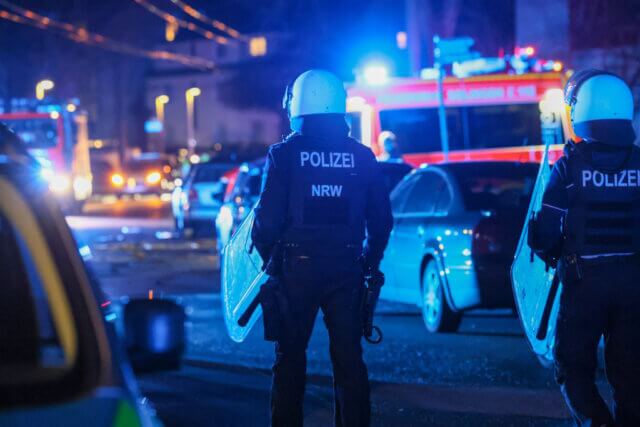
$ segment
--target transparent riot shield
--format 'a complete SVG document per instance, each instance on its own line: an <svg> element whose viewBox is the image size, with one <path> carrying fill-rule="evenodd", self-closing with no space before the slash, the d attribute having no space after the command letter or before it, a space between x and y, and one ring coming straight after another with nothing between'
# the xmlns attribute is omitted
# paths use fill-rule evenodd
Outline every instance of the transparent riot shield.
<svg viewBox="0 0 640 427"><path fill-rule="evenodd" d="M251 240L251 231L254 219L254 211L252 210L239 227L223 250L221 268L221 294L223 313L228 333L231 339L242 343L263 312L259 306L250 318L249 322L244 327L238 324L239 319L257 295L262 284L266 281L267 277L261 269L262 261Z"/></svg>
<svg viewBox="0 0 640 427"><path fill-rule="evenodd" d="M548 160L548 146L547 144L541 163L524 226L519 241L511 269L511 279L517 310L526 336L534 352L543 360L551 361L555 334L555 327L559 306L559 297L561 290L561 285L556 277L555 269L547 268L544 262L533 254L527 243L528 237L528 221L532 214L540 210L542 203L542 197L551 173Z"/></svg>

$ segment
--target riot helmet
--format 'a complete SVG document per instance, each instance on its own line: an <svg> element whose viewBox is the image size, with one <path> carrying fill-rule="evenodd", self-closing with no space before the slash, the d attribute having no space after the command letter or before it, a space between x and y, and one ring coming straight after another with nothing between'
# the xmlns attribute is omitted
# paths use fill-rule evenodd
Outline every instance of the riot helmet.
<svg viewBox="0 0 640 427"><path fill-rule="evenodd" d="M610 145L621 146L628 146L634 143L635 135L632 124L633 116L633 96L630 88L622 78L612 73L594 69L589 69L575 73L568 81L565 87L564 96L565 105L570 126L571 138L575 140L584 140L588 142L599 142Z"/></svg>
<svg viewBox="0 0 640 427"><path fill-rule="evenodd" d="M330 114L337 114L342 115L346 114L346 93L343 82L334 74L324 70L314 69L305 72L298 76L292 85L288 86L283 97L283 108L287 111L291 124L292 130L296 131L299 126L300 118L311 115Z"/></svg>

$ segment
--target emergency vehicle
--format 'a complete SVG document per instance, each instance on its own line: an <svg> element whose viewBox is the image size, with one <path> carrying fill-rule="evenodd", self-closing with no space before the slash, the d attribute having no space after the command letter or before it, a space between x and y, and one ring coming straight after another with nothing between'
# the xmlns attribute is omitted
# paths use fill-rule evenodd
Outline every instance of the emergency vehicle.
<svg viewBox="0 0 640 427"><path fill-rule="evenodd" d="M540 61L514 56L510 58L510 63L531 64L527 68L515 71L509 66L497 74L484 73L482 69L496 70L495 63L509 62L499 58L483 58L454 65L461 77L447 77L443 79L443 91L450 150L448 161L494 160L517 161L540 161L546 141L550 143L550 159L554 161L561 156L563 142L568 130L563 107L563 89L567 74L560 72L562 64L556 61ZM369 146L379 157L384 155L383 139L390 136L395 138L398 151L405 161L415 166L425 163L435 163L444 161L438 115L438 87L436 78L424 74L426 78L394 78L369 84L365 81L348 86L347 108L352 122L353 135Z"/></svg>
<svg viewBox="0 0 640 427"><path fill-rule="evenodd" d="M92 193L92 179L89 154L89 145L86 113L80 111L75 102L63 103L54 103L25 99L13 99L5 106L0 99L0 120L17 133L27 150L41 165L41 178L49 183L49 188L58 198L64 210L79 210Z"/></svg>

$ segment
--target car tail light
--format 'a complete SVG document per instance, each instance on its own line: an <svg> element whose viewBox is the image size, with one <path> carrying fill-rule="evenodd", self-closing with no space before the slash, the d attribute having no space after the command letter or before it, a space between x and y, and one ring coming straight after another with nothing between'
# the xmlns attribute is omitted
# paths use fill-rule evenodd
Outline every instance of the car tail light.
<svg viewBox="0 0 640 427"><path fill-rule="evenodd" d="M502 243L500 240L500 231L498 223L492 218L483 218L472 231L472 255L479 255L494 254L500 252L502 247Z"/></svg>

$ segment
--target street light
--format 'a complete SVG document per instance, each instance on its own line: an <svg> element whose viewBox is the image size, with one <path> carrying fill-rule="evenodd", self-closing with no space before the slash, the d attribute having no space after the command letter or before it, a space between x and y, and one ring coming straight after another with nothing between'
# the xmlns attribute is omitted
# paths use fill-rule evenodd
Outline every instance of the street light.
<svg viewBox="0 0 640 427"><path fill-rule="evenodd" d="M164 94L156 97L155 100L156 117L164 126L164 107L169 101L169 96Z"/></svg>
<svg viewBox="0 0 640 427"><path fill-rule="evenodd" d="M194 153L196 144L195 133L195 124L194 107L194 103L195 97L199 96L201 92L200 88L196 87L191 87L185 91L187 118L187 138L189 153Z"/></svg>
<svg viewBox="0 0 640 427"><path fill-rule="evenodd" d="M54 88L55 85L54 82L48 79L46 79L38 82L35 87L36 97L39 100L43 100L45 96L45 92Z"/></svg>

